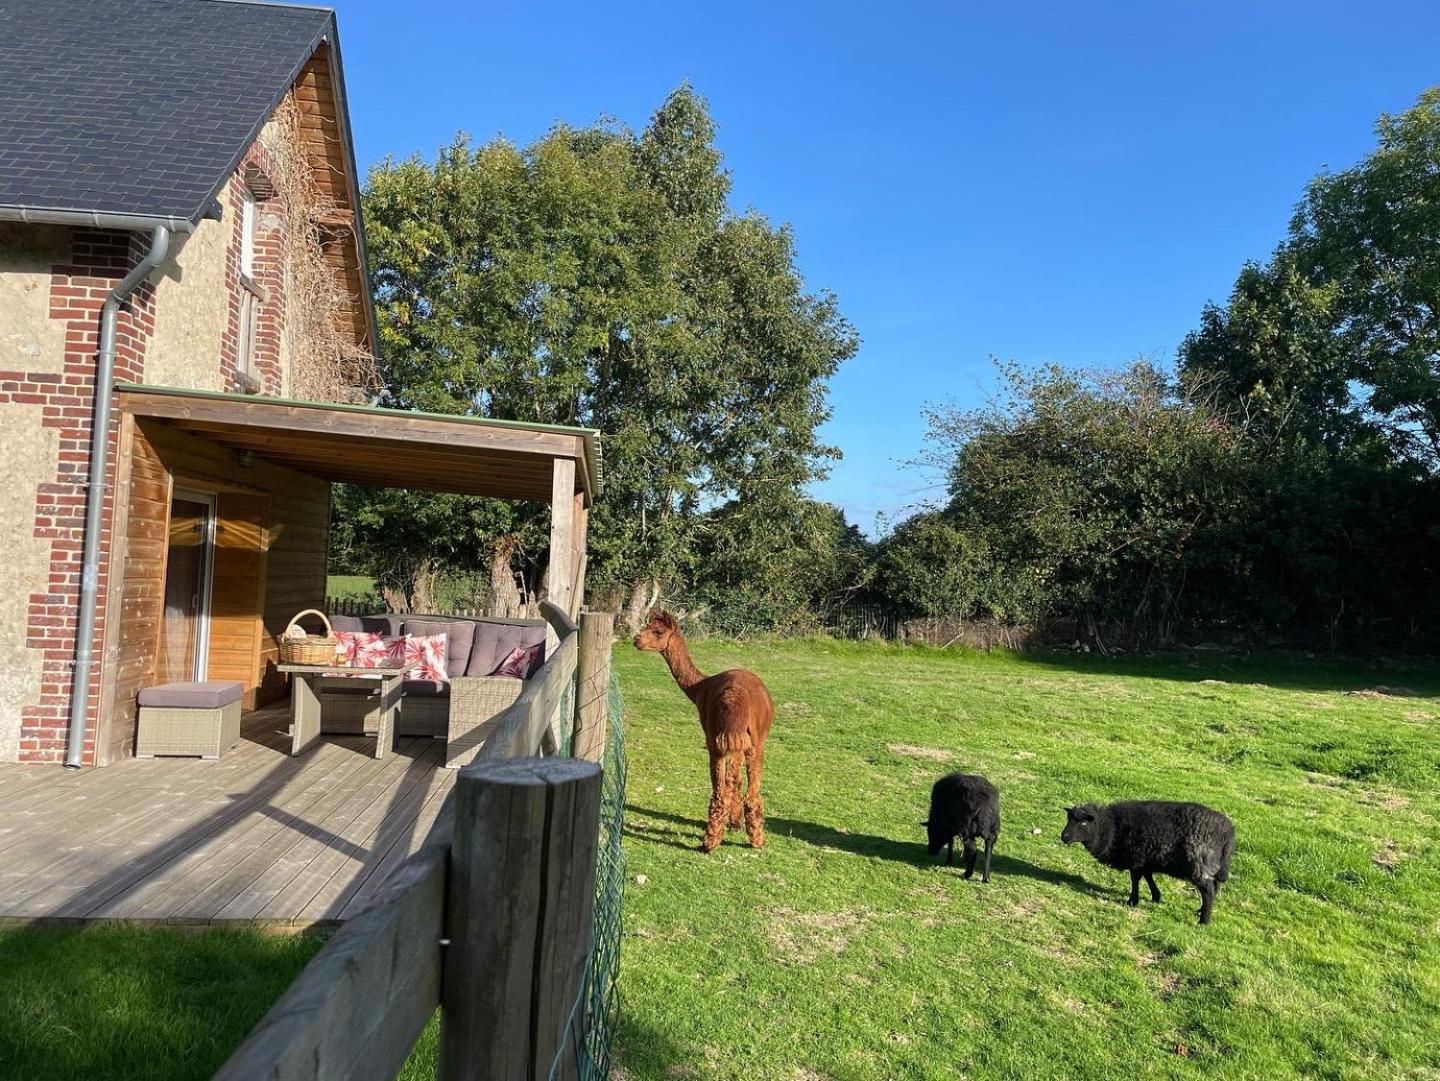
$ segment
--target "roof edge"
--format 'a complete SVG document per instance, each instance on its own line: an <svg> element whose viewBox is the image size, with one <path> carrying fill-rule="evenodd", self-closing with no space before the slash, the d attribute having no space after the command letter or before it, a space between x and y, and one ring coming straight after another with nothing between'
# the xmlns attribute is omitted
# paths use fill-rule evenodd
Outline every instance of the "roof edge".
<svg viewBox="0 0 1440 1081"><path fill-rule="evenodd" d="M369 278L368 247L363 212L363 190L358 172L358 163L354 148L349 113L347 89L342 60L337 17L332 10L330 19L331 43L329 62L332 72L332 92L334 96L336 113L346 159L348 178L352 192L353 233L362 288L360 300L364 308L372 355L378 357L380 353L380 340Z"/></svg>
<svg viewBox="0 0 1440 1081"><path fill-rule="evenodd" d="M120 381L115 384L115 389L123 393L148 394L223 402L242 402L274 405L282 407L344 412L362 415L380 415L435 420L482 427L502 428L539 433L575 436L582 441L585 468L592 499L600 493L602 480L601 471L600 430L586 427L511 420L353 404L320 402L266 395L239 394Z"/></svg>
<svg viewBox="0 0 1440 1081"><path fill-rule="evenodd" d="M158 215L139 215L86 210L16 206L0 206L0 221L13 221L26 223L83 226L131 231L149 230L162 226L177 232L192 233L196 227L196 219Z"/></svg>

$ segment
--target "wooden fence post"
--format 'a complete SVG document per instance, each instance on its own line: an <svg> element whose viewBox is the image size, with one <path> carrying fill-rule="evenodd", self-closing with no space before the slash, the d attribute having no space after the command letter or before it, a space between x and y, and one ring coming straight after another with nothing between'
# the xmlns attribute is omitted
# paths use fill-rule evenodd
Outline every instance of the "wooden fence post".
<svg viewBox="0 0 1440 1081"><path fill-rule="evenodd" d="M455 787L455 815L447 921L449 940L443 980L440 1081L483 1079L491 1081L547 1081L558 1055L560 1078L577 1076L571 1032L579 1033L583 1010L575 1011L590 943L601 793L601 770L593 763L558 757L478 761L459 773Z"/></svg>
<svg viewBox="0 0 1440 1081"><path fill-rule="evenodd" d="M597 763L602 762L607 738L609 685L614 632L616 617L614 613L586 612L581 615L578 645L576 692L576 717L572 751L574 757Z"/></svg>

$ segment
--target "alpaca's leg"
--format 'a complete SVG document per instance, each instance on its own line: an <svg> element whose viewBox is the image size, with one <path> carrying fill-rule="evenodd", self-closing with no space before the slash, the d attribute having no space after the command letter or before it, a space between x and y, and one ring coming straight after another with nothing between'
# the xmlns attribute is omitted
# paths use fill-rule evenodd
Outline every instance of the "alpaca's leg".
<svg viewBox="0 0 1440 1081"><path fill-rule="evenodd" d="M710 759L710 768L712 787L712 796L709 804L706 829L700 849L707 853L712 851L720 844L724 834L728 802L727 785L727 763L723 754L712 753Z"/></svg>
<svg viewBox="0 0 1440 1081"><path fill-rule="evenodd" d="M748 785L744 801L744 810L745 824L749 841L753 848L762 848L765 842L761 790L761 781L763 770L763 748L757 746L748 751L746 764L748 779Z"/></svg>
<svg viewBox="0 0 1440 1081"><path fill-rule="evenodd" d="M742 826L742 811L741 780L742 760L739 754L730 756L727 778L728 808L727 813L727 827L734 831Z"/></svg>

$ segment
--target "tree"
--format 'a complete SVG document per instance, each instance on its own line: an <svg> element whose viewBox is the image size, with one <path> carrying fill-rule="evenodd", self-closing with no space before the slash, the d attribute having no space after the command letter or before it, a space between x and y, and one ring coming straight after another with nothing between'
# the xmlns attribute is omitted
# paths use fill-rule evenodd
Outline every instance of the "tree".
<svg viewBox="0 0 1440 1081"><path fill-rule="evenodd" d="M1203 395L1225 409L1255 437L1269 441L1298 439L1341 448L1369 435L1370 428L1352 391L1353 368L1337 334L1339 289L1333 284L1314 285L1304 277L1291 254L1282 250L1269 265L1245 264L1226 307L1207 304L1202 313L1200 328L1186 336L1179 350L1180 369L1193 393Z"/></svg>
<svg viewBox="0 0 1440 1081"><path fill-rule="evenodd" d="M1440 87L1426 91L1413 108L1397 116L1383 115L1377 126L1379 147L1354 167L1312 179L1296 211L1287 238L1266 266L1248 264L1241 272L1227 307L1206 306L1200 327L1181 347L1181 364L1188 376L1213 375L1246 417L1271 433L1287 425L1295 436L1336 449L1384 436L1398 456L1411 457L1433 469L1440 460Z"/></svg>
<svg viewBox="0 0 1440 1081"><path fill-rule="evenodd" d="M1440 454L1440 89L1425 90L1415 106L1398 116L1382 115L1377 124L1378 148L1354 167L1335 173L1322 173L1312 181L1291 223L1289 248L1311 282L1338 288L1342 318L1339 327L1340 342L1353 358L1355 377L1370 385L1369 407L1390 422L1395 432L1433 462Z"/></svg>
<svg viewBox="0 0 1440 1081"><path fill-rule="evenodd" d="M524 149L500 139L477 148L460 136L431 163L385 161L371 172L364 203L381 340L385 401L397 407L592 426L605 433L605 491L591 518L590 580L597 589L622 589L635 607L659 585L677 585L707 510L742 497L753 506L784 505L837 454L816 437L827 414L826 380L858 344L831 295L808 293L796 268L793 236L753 211L738 215L726 209L729 185L705 103L686 85L672 93L639 136L615 124L557 128ZM520 506L486 510L485 556L503 558L543 511ZM456 538L473 531L474 501L459 501L440 528Z"/></svg>
<svg viewBox="0 0 1440 1081"><path fill-rule="evenodd" d="M1001 369L1006 389L999 399L976 411L934 406L929 412L929 463L946 474L949 500L940 513L901 530L887 549L884 578L924 614L983 615L1029 622L1073 617L1087 636L1098 642L1108 626L1137 641L1169 641L1181 619L1198 612L1202 597L1188 595L1193 571L1232 580L1237 568L1225 565L1224 547L1213 542L1227 530L1245 483L1244 452L1236 430L1151 365L1141 362L1124 371L1082 374L1051 366L1029 371L1012 365Z"/></svg>
<svg viewBox="0 0 1440 1081"><path fill-rule="evenodd" d="M983 615L1003 619L1027 616L1029 611L1007 611L991 579L997 565L981 539L965 531L945 512L933 510L917 513L898 524L880 545L877 560L878 586L884 596L904 612L923 616L962 619Z"/></svg>
<svg viewBox="0 0 1440 1081"><path fill-rule="evenodd" d="M872 546L838 507L795 493L788 500L739 498L706 514L703 520L688 577L692 584L686 599L702 611L707 626L735 634L760 629L812 630L820 617L867 591L873 576Z"/></svg>

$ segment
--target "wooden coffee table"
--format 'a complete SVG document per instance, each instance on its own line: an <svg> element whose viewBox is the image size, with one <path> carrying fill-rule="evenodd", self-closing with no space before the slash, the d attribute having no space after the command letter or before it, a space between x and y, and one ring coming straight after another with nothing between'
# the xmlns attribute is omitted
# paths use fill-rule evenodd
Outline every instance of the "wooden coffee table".
<svg viewBox="0 0 1440 1081"><path fill-rule="evenodd" d="M395 709L400 701L403 679L409 669L402 667L361 668L344 665L320 665L280 664L277 671L291 675L292 694L291 755L298 755L315 744L324 732L320 696L315 681L322 678L347 677L380 681L380 714L376 739L375 758L382 758L390 751L393 741Z"/></svg>

